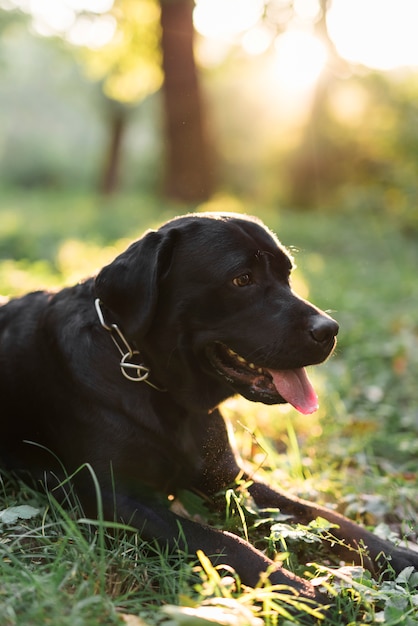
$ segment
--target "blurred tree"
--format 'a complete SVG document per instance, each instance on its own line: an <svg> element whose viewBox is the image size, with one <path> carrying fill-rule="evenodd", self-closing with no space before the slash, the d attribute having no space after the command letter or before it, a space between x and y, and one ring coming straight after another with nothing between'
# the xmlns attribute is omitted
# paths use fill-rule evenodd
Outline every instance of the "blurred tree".
<svg viewBox="0 0 418 626"><path fill-rule="evenodd" d="M327 132L327 127L332 127L335 131L335 124L330 123L327 104L329 93L336 81L350 75L349 64L341 58L328 32L327 21L327 12L333 0L319 0L319 15L314 27L314 33L326 46L328 59L326 67L322 71L315 85L310 112L300 144L287 161L288 189L288 199L291 204L300 207L308 208L323 200L323 190L335 176L340 154L333 150L331 137L332 133Z"/></svg>
<svg viewBox="0 0 418 626"><path fill-rule="evenodd" d="M170 197L184 201L200 201L208 198L212 190L212 184L208 153L208 144L204 123L201 97L193 49L194 31L192 16L194 4L192 0L154 0L115 0L111 13L116 22L116 31L112 40L101 48L93 50L85 48L82 54L90 76L101 79L106 100L107 115L110 133L101 184L103 193L110 193L117 188L119 167L124 135L131 105L140 101L163 85L166 143L165 192Z"/></svg>
<svg viewBox="0 0 418 626"><path fill-rule="evenodd" d="M81 32L91 29L103 19L111 20L114 27L113 37L104 45L98 46L78 40L75 49L77 57L81 60L88 78L100 82L104 96L103 102L106 122L109 133L107 147L104 152L102 171L99 182L102 193L109 194L116 190L118 186L124 140L131 112L136 105L163 86L166 142L165 191L170 197L189 202L200 201L208 198L212 190L212 182L208 152L208 143L197 71L194 56L193 0L115 0L107 16L97 14L81 6L75 13L75 21L68 30L55 33L74 42L71 29ZM5 21L15 17L14 11L1 12Z"/></svg>
<svg viewBox="0 0 418 626"><path fill-rule="evenodd" d="M203 201L211 195L213 184L209 162L209 151L201 97L193 48L194 37L193 14L194 0L161 0L162 49L164 77L163 90L164 94L166 129L168 145L166 158L167 162L165 186L166 192L170 197L185 201Z"/></svg>
<svg viewBox="0 0 418 626"><path fill-rule="evenodd" d="M101 80L105 101L109 132L108 148L105 154L100 185L101 190L107 194L117 190L124 136L132 106L160 88L162 81L160 43L159 8L158 0L115 0L111 13L115 20L116 30L111 41L103 47L96 49L85 47L80 51L88 75L95 80Z"/></svg>
<svg viewBox="0 0 418 626"><path fill-rule="evenodd" d="M99 184L100 191L105 195L109 195L116 191L119 185L119 177L122 158L123 141L129 118L129 107L125 104L105 96L105 106L107 122L107 126L109 131L107 148L104 155L103 167Z"/></svg>

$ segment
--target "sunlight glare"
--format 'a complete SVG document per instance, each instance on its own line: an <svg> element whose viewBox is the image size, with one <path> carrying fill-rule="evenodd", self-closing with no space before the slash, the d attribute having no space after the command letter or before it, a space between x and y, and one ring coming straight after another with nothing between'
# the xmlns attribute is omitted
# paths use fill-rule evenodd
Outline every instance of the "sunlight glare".
<svg viewBox="0 0 418 626"><path fill-rule="evenodd" d="M350 126L355 129L362 121L370 105L367 90L359 84L347 83L343 81L336 85L330 94L329 106L334 118L346 126Z"/></svg>
<svg viewBox="0 0 418 626"><path fill-rule="evenodd" d="M296 14L301 18L305 20L315 20L320 16L321 10L318 0L294 0L294 9Z"/></svg>
<svg viewBox="0 0 418 626"><path fill-rule="evenodd" d="M246 32L243 36L241 42L243 48L247 53L247 54L255 56L264 53L270 46L274 35L270 30L262 26L256 26Z"/></svg>
<svg viewBox="0 0 418 626"><path fill-rule="evenodd" d="M329 32L341 56L352 62L359 63L378 70L389 70L401 66L418 65L418 48L417 37L418 15L418 2L414 0L370 0L333 0L327 19Z"/></svg>
<svg viewBox="0 0 418 626"><path fill-rule="evenodd" d="M197 31L203 36L212 38L227 39L232 38L255 25L258 21L262 14L264 5L263 0L196 0L196 4L193 16L194 24Z"/></svg>
<svg viewBox="0 0 418 626"><path fill-rule="evenodd" d="M116 29L116 20L111 16L106 14L113 6L113 0L16 0L21 7L25 3L25 9L30 11L33 16L33 26L36 32L45 36L61 34L71 43L78 46L84 46L97 49L109 43L113 37ZM89 10L90 15L82 13Z"/></svg>
<svg viewBox="0 0 418 626"><path fill-rule="evenodd" d="M75 20L76 15L74 10L69 6L63 2L47 0L30 0L29 9L34 17L34 29L41 34L53 34L54 32L64 32L71 27Z"/></svg>
<svg viewBox="0 0 418 626"><path fill-rule="evenodd" d="M314 84L325 65L327 59L327 55L325 47L319 39L312 35L304 31L296 30L290 30L276 38L275 44L275 50L277 77L282 85L290 91L298 91L307 89Z"/></svg>
<svg viewBox="0 0 418 626"><path fill-rule="evenodd" d="M67 33L66 38L73 45L90 47L92 49L97 49L102 47L108 43L113 39L117 26L115 17L108 15L92 18L86 15L82 15L77 18L72 26Z"/></svg>
<svg viewBox="0 0 418 626"><path fill-rule="evenodd" d="M77 11L90 11L97 14L109 12L114 4L114 0L64 0L66 5L68 5Z"/></svg>

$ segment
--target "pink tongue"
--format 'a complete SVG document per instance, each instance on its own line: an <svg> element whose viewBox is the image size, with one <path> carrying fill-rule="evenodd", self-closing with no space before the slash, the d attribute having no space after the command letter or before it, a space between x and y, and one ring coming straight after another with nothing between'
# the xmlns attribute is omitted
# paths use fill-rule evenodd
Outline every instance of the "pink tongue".
<svg viewBox="0 0 418 626"><path fill-rule="evenodd" d="M269 370L270 375L272 376L274 385L277 391L283 398L300 412L304 414L308 414L312 413L318 409L318 399L314 389L308 378L304 368L290 370Z"/></svg>

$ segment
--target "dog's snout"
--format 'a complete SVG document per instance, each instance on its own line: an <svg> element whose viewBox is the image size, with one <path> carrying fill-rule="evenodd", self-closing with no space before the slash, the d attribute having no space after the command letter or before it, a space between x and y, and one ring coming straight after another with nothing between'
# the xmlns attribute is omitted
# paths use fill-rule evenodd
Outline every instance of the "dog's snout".
<svg viewBox="0 0 418 626"><path fill-rule="evenodd" d="M337 322L330 317L326 317L322 315L316 315L312 321L310 329L310 333L315 341L322 344L326 343L330 343L335 337L338 333L339 327Z"/></svg>

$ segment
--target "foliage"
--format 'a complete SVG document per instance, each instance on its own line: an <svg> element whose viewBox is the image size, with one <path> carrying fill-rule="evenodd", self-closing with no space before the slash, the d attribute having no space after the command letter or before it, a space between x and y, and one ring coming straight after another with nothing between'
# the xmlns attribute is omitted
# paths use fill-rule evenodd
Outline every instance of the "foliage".
<svg viewBox="0 0 418 626"><path fill-rule="evenodd" d="M298 266L293 278L295 290L333 313L341 325L337 352L328 362L310 373L321 400L320 411L306 419L287 407L268 407L234 398L223 407L233 425L238 450L268 480L300 496L330 505L392 539L416 541L418 524L416 455L418 390L416 384L418 342L416 273L418 250L414 236L397 219L386 219L363 205L338 214L326 212L296 214L247 206L245 211L260 215L280 236L284 244L298 246L294 253ZM181 554L172 558L147 546L125 528L112 529L104 524L88 524L77 506L65 512L55 502L4 476L0 494L0 618L5 626L52 621L64 625L121 624L121 615L130 615L133 625L200 623L210 621L234 626L259 625L260 618L267 626L316 623L311 607L302 607L298 618L288 615L289 603L262 580L256 591L243 587L231 571L213 570L203 554L193 569ZM0 197L0 237L2 256L0 263L0 293L16 293L41 286L74 282L102 265L143 230L181 211L179 206L161 206L157 199L118 197L104 204L91 196L54 194L8 195ZM262 520L243 484L239 490L226 493L226 519L208 512L196 499L181 496L187 509L248 538L259 547L263 547L300 575L306 575L328 587L334 605L322 623L327 626L342 624L380 624L412 626L418 625L417 574L408 570L385 581L372 579L364 570L334 563L331 549L318 544L317 538L333 533L320 519L309 525L293 527L275 510ZM219 198L201 208L212 210L245 210L235 199ZM160 606L172 607L161 613Z"/></svg>
<svg viewBox="0 0 418 626"><path fill-rule="evenodd" d="M81 57L84 61L87 72L93 80L101 79L105 95L113 100L125 103L136 103L155 91L161 86L162 78L160 51L159 4L157 0L116 0L111 13L115 18L116 26L116 31L111 41L103 47L93 50L86 48L81 52Z"/></svg>
<svg viewBox="0 0 418 626"><path fill-rule="evenodd" d="M399 221L405 229L418 231L418 213L413 199L417 193L417 167L418 139L417 126L418 110L415 103L418 92L418 82L416 76L391 78L378 74L371 74L365 77L353 77L347 82L334 84L329 94L320 129L317 133L317 143L316 148L322 197L330 199L334 206L337 200L352 207L361 201L355 194L363 194L364 201L379 214L383 210Z"/></svg>
<svg viewBox="0 0 418 626"><path fill-rule="evenodd" d="M0 617L4 626L27 623L58 623L63 626L103 624L122 624L118 614L130 609L139 593L144 611L151 610L154 601L172 602L176 600L189 570L182 556L173 557L170 565L164 555L148 546L145 558L145 546L134 536L121 528L111 535L105 526L93 526L81 521L82 511L78 510L75 517L62 510L50 496L49 500L33 493L30 488L19 484L3 476L1 483L1 505L8 507L2 511L3 523L0 523L0 567L2 582L0 593ZM14 502L26 502L19 507L23 520L13 520L10 513ZM37 503L38 513L33 513L34 507L29 503ZM172 577L172 568L177 569L178 576ZM23 509L32 511L31 515L21 513ZM108 547L104 547L103 536Z"/></svg>
<svg viewBox="0 0 418 626"><path fill-rule="evenodd" d="M87 78L81 62L82 50L76 51L58 39L36 37L28 30L24 19L13 22L6 21L0 42L0 74L2 81L2 97L0 101L0 122L3 129L0 144L0 183L2 187L25 189L85 190L96 188L108 145L109 120L116 104L103 96L98 81L105 80L104 61L93 70L98 72L96 82ZM123 167L120 184L126 190L140 187L143 191L156 188L161 174L161 155L159 109L159 98L142 90L141 101L123 108L127 121L127 133L123 147ZM146 84L151 88L150 79L131 78L131 89L144 90ZM114 65L107 70L116 73L119 61L114 56ZM92 50L86 56L86 63L90 69ZM158 88L160 78L156 77L152 91ZM0 19L4 15L0 9Z"/></svg>
<svg viewBox="0 0 418 626"><path fill-rule="evenodd" d="M3 129L0 145L0 156L1 184L28 189L36 187L59 188L68 184L83 188L94 178L97 165L98 153L104 137L103 125L97 113L97 89L83 78L79 68L63 45L54 40L37 38L27 32L25 25L19 21L5 29L0 44L0 71L2 82L2 97L0 103L0 118ZM78 158L79 153L83 155L82 159Z"/></svg>

